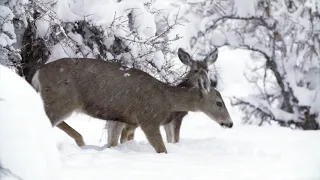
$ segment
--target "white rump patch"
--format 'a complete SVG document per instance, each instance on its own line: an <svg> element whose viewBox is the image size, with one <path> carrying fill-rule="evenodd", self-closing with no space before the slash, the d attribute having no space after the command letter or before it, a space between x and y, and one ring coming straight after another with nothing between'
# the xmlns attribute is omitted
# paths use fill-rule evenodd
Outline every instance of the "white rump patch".
<svg viewBox="0 0 320 180"><path fill-rule="evenodd" d="M40 92L41 88L41 85L39 81L39 70L37 70L32 79L32 86L35 88L37 92Z"/></svg>

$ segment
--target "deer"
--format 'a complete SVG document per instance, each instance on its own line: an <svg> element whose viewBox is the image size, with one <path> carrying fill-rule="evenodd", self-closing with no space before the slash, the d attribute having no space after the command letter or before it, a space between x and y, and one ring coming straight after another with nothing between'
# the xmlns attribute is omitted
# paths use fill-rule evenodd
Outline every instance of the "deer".
<svg viewBox="0 0 320 180"><path fill-rule="evenodd" d="M210 87L210 80L205 72L200 73L201 78L198 79L197 87L179 87L170 85L159 80L147 73L141 70L125 66L118 62L106 61L101 59L85 58L62 58L43 65L36 72L32 79L32 86L39 92L43 102L45 111L53 127L57 126L75 140L79 146L84 145L81 134L64 122L73 112L79 112L98 119L105 120L110 120L133 125L140 126L148 141L157 153L168 153L160 132L160 126L169 123L169 113L185 111L202 112L222 126L232 128L233 124L232 120L222 98L221 94L215 89Z"/></svg>
<svg viewBox="0 0 320 180"><path fill-rule="evenodd" d="M185 51L181 48L178 48L178 58L182 63L190 68L189 72L177 86L180 87L195 87L199 88L198 85L198 81L201 77L202 72L208 74L208 67L216 61L218 57L218 50L217 48L212 52L207 55L203 60L195 60ZM121 131L120 144L130 140L134 140L134 132L138 126L114 121L108 121L108 147L116 146L120 135L118 131ZM168 123L163 125L166 134L166 138L168 143L178 143L180 139L180 130L183 118L189 113L182 111L180 112L173 112L167 117L169 118ZM211 80L210 81L211 88L215 88L217 83Z"/></svg>

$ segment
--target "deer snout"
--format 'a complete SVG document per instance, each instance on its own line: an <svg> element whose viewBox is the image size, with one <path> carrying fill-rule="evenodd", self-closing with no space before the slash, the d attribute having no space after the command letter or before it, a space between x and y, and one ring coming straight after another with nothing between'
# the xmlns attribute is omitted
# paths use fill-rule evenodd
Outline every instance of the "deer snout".
<svg viewBox="0 0 320 180"><path fill-rule="evenodd" d="M223 123L223 122L219 124L223 127L232 128L233 126L233 122L227 123Z"/></svg>

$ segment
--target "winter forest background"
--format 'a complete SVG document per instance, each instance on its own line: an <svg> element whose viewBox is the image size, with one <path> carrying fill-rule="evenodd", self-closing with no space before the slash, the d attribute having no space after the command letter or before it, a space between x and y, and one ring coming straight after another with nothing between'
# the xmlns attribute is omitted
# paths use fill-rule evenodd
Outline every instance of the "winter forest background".
<svg viewBox="0 0 320 180"><path fill-rule="evenodd" d="M313 129L319 129L320 96L318 92L319 88L320 66L319 56L320 52L320 16L319 11L320 3L315 0L240 0L196 0L192 1L176 0L166 1L146 0L132 1L126 0L88 1L84 0L74 1L41 0L37 1L17 0L2 0L0 6L0 22L1 26L0 37L1 64L15 68L19 74L29 81L38 67L47 62L63 57L91 57L119 61L127 65L147 71L157 78L168 83L176 84L187 69L174 67L177 48L182 47L193 53L194 58L200 59L216 48L226 47L234 49L244 49L250 51L252 58L257 61L247 70L246 78L255 87L244 97L232 97L232 104L244 111L243 123L263 125L275 121L280 125L308 130ZM222 80L219 74L219 67L211 69L211 77L218 82Z"/></svg>

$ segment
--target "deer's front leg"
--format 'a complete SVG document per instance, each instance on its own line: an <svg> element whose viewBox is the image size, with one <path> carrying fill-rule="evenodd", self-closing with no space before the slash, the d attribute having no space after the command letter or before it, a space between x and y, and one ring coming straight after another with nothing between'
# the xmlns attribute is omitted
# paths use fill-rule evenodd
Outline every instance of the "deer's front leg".
<svg viewBox="0 0 320 180"><path fill-rule="evenodd" d="M167 153L166 147L165 146L160 132L160 128L159 125L149 124L141 124L141 128L142 130L145 134L150 144L153 146L157 153Z"/></svg>

